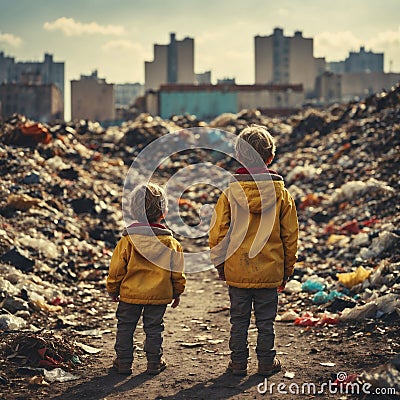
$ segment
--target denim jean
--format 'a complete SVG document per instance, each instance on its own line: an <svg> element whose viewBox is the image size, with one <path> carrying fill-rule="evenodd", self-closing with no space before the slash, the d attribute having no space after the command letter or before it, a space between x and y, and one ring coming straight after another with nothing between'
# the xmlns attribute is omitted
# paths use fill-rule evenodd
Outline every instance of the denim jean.
<svg viewBox="0 0 400 400"><path fill-rule="evenodd" d="M134 354L134 342L133 335L141 315L143 314L143 324L146 337L144 348L148 362L156 363L159 362L163 353L162 342L163 342L162 333L164 329L163 318L167 305L152 305L148 304L142 305L125 303L120 301L116 312L117 320L117 330L115 346L114 346L118 359L124 363L132 363Z"/></svg>
<svg viewBox="0 0 400 400"><path fill-rule="evenodd" d="M254 307L255 320L258 333L256 350L257 358L260 363L271 364L276 354L274 347L274 341L275 337L274 328L274 323L277 312L278 298L276 287L272 289L266 288L257 289L253 288L246 289L229 286L229 292L231 305L230 310L231 331L229 345L231 352L231 358L233 362L246 362L249 356L248 342L247 340L252 308Z"/></svg>

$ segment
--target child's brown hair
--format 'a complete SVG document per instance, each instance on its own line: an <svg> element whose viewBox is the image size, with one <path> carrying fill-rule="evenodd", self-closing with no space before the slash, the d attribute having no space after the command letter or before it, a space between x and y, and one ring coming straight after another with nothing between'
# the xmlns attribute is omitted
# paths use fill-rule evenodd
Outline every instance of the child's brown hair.
<svg viewBox="0 0 400 400"><path fill-rule="evenodd" d="M167 208L167 198L164 190L158 185L150 182L145 185L139 185L132 193L130 201L130 209L133 218L142 223L156 223L161 219L166 212Z"/></svg>
<svg viewBox="0 0 400 400"><path fill-rule="evenodd" d="M246 166L256 166L261 163L255 153L256 151L264 162L272 161L271 158L275 156L276 147L274 139L267 129L263 126L252 124L241 131L236 142L235 147L236 153L239 160L242 163ZM255 151L252 150L246 143L248 143Z"/></svg>

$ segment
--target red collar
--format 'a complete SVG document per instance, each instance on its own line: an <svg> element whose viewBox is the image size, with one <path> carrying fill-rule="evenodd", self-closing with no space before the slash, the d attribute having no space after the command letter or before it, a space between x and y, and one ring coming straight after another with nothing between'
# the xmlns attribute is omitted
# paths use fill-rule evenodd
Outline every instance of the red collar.
<svg viewBox="0 0 400 400"><path fill-rule="evenodd" d="M237 169L236 174L254 174L267 173L279 175L278 174L276 171L269 169L265 166L266 167L259 167L249 168L247 169L243 167Z"/></svg>
<svg viewBox="0 0 400 400"><path fill-rule="evenodd" d="M146 226L155 227L163 229L167 229L164 225L156 223L152 223L148 224L148 223L135 222L128 226L128 228L139 227Z"/></svg>

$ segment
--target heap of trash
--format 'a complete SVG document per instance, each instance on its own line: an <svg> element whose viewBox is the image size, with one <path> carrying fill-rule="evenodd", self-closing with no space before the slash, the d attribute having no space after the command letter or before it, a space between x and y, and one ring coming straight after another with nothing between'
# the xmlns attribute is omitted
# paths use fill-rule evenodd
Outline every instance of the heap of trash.
<svg viewBox="0 0 400 400"><path fill-rule="evenodd" d="M124 226L121 200L125 177L134 158L152 141L176 131L183 131L183 141L190 137L190 128L211 128L237 134L246 126L253 123L267 126L277 140L277 155L272 167L285 177L285 182L296 202L300 227L299 258L294 275L281 295L279 320L305 327L315 327L374 319L384 324L398 324L400 316L400 212L399 207L400 85L387 92L378 93L358 102L334 105L326 109L306 109L293 116L269 118L257 110L244 110L237 114L223 114L209 122L199 120L194 116L172 116L169 121L143 113L132 121L105 129L98 122L80 121L49 126L16 114L0 124L0 302L0 331L6 345L1 349L2 367L1 380L8 380L12 365L36 368L49 367L69 369L79 354L71 343L61 352L54 347L60 338L46 330L67 332L71 339L102 335L113 322L106 305L105 280L112 251ZM208 162L233 172L236 165L232 158L202 150L187 151L169 156L163 163L157 179L162 183L179 170L192 164ZM196 227L199 217L199 211L204 204L215 203L220 191L210 185L195 185L185 182L187 188L179 201L177 211L189 227ZM203 236L184 240L185 251L207 249L207 235L205 231Z"/></svg>

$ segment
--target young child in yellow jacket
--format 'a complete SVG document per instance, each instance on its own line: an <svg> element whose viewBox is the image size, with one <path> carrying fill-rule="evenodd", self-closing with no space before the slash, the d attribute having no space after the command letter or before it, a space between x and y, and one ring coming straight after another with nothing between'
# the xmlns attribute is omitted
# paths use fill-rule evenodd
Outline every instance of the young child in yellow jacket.
<svg viewBox="0 0 400 400"><path fill-rule="evenodd" d="M144 348L147 359L147 373L156 375L166 368L166 362L162 357L163 353L162 342L163 318L167 305L172 302L172 308L176 308L179 304L181 294L184 290L186 281L183 272L183 258L182 247L169 230L159 223L166 212L166 197L162 188L154 184L150 183L139 187L132 193L130 205L132 216L136 221L125 230L113 253L106 284L107 290L112 299L119 302L116 314L117 318L117 330L115 346L116 356L112 366L121 374L130 374L133 360L134 346L133 335L141 315L143 315L143 323L146 336Z"/></svg>
<svg viewBox="0 0 400 400"><path fill-rule="evenodd" d="M281 370L281 362L275 357L274 342L275 338L274 327L278 301L277 288L285 285L288 277L292 275L297 257L298 227L297 213L294 201L284 185L283 178L267 167L273 160L276 148L273 138L264 126L253 125L246 128L239 134L235 147L237 158L245 168L239 168L229 186L221 195L216 205L209 235L209 242L212 260L218 271L220 278L229 285L231 330L229 344L231 352L231 359L227 370L237 375L245 375L247 371L247 362L249 354L247 339L252 308L254 308L255 320L258 331L257 345L258 373L264 376L269 376Z"/></svg>

